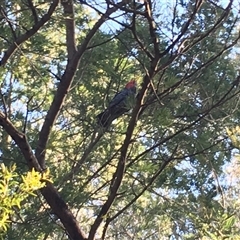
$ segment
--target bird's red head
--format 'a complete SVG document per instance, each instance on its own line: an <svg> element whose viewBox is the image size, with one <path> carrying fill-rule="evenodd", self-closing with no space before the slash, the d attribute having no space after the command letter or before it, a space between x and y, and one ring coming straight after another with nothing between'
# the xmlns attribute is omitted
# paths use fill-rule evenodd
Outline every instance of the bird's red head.
<svg viewBox="0 0 240 240"><path fill-rule="evenodd" d="M125 88L127 88L127 89L136 87L136 82L133 78L131 81L126 84Z"/></svg>

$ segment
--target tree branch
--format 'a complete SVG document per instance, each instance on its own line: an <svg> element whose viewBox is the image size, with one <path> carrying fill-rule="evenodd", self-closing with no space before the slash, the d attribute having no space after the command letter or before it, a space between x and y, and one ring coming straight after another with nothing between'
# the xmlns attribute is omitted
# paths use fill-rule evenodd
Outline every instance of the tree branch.
<svg viewBox="0 0 240 240"><path fill-rule="evenodd" d="M104 132L102 132L97 135L96 136L96 132L94 132L92 136L91 142L85 150L82 156L76 163L72 168L70 172L64 176L62 178L60 185L68 180L73 178L75 174L77 174L82 165L85 161L87 158L89 154L94 148L101 138L103 136Z"/></svg>
<svg viewBox="0 0 240 240"><path fill-rule="evenodd" d="M2 7L0 5L0 11L3 16L4 20L5 19L9 26L11 30L13 37L14 40L18 39L17 38L16 34L13 27L10 19L8 18L6 13Z"/></svg>
<svg viewBox="0 0 240 240"><path fill-rule="evenodd" d="M38 162L33 153L29 144L28 143L25 135L16 129L9 119L6 116L6 115L1 112L0 113L0 124L5 130L12 138L16 143L20 149L22 153L25 158L30 169L34 168L35 169L40 172L42 172L42 170Z"/></svg>
<svg viewBox="0 0 240 240"><path fill-rule="evenodd" d="M151 186L153 182L160 173L164 170L161 165L160 172L158 170L151 179L149 183L136 195L135 196L129 203L114 215L111 217L107 218L104 228L103 233L105 236L109 223L115 219L121 214L135 202L144 192L145 191ZM191 154L184 155L176 157L174 157L174 154L171 154L171 155L167 160L163 161L163 164L167 164L166 165L164 168L166 167L169 162L171 162L175 160L180 160L195 156L200 155L198 154L203 154L213 147L214 146L216 146L224 140L228 139L227 138L226 136L224 139L218 140L213 144L209 146L202 149ZM129 168L136 159L139 159L139 156L138 156L126 167ZM145 185L138 179L136 180L138 180L140 184ZM174 153L176 152L176 148L173 152ZM165 142L161 142L162 145ZM141 157L143 156L141 153Z"/></svg>
<svg viewBox="0 0 240 240"><path fill-rule="evenodd" d="M110 208L114 201L116 197L117 193L122 181L125 170L126 163L127 159L127 155L128 147L131 141L132 136L139 114L141 111L147 90L150 84L150 81L156 72L159 61L159 43L158 38L155 31L155 24L152 18L152 11L150 1L148 1L145 6L147 10L146 18L147 18L149 25L149 30L154 46L154 59L152 59L149 69L144 78L141 89L138 94L136 102L136 105L133 110L132 114L126 134L124 142L120 151L120 157L118 163L117 168L113 176L109 191L110 192L108 198L102 207L95 221L90 230L89 236L89 240L93 240L96 232Z"/></svg>
<svg viewBox="0 0 240 240"><path fill-rule="evenodd" d="M0 62L0 66L4 66L8 60L14 53L21 44L31 37L47 22L51 17L57 6L59 2L59 0L54 0L50 7L48 11L33 27L22 35L17 38L10 46L6 52L4 54Z"/></svg>
<svg viewBox="0 0 240 240"><path fill-rule="evenodd" d="M158 171L156 172L150 180L148 184L133 198L130 202L117 213L115 215L110 218L108 218L108 221L109 223L119 216L121 214L135 202L136 202L137 199L142 196L142 195L153 183L156 179L163 171L171 161L171 158L162 162L162 164ZM107 229L107 225L105 230L104 228L105 232Z"/></svg>
<svg viewBox="0 0 240 240"><path fill-rule="evenodd" d="M31 10L32 14L35 24L39 23L38 22L38 16L35 8L32 0L27 0L28 4L26 4Z"/></svg>
<svg viewBox="0 0 240 240"><path fill-rule="evenodd" d="M53 211L59 218L68 232L72 239L77 240L82 240L87 239L85 235L78 225L78 223L71 212L67 205L64 201L60 196L57 191L51 183L47 182L45 187L40 190L42 194ZM30 169L34 168L34 169L42 173L42 169L37 160L27 140L26 135L16 129L7 117L0 111L0 124L5 130L12 138L18 146L27 162Z"/></svg>
<svg viewBox="0 0 240 240"><path fill-rule="evenodd" d="M183 26L181 32L178 36L164 51L160 53L160 57L162 57L166 55L172 48L173 50L173 48L183 36L187 31L196 14L199 10L202 4L202 0L198 1L196 1L196 5L195 5L193 13L191 14L188 20Z"/></svg>
<svg viewBox="0 0 240 240"><path fill-rule="evenodd" d="M74 11L73 2L72 0L68 0L66 1L62 1L62 3L64 10L65 21L66 29L66 39L67 43L68 59L71 59L73 56L77 51L76 43L75 38L75 24Z"/></svg>
<svg viewBox="0 0 240 240"><path fill-rule="evenodd" d="M133 111L131 119L129 125L127 129L126 136L122 147L120 153L120 158L118 162L117 168L113 176L111 184L109 191L110 191L108 198L102 207L94 223L91 228L89 235L89 239L87 240L93 240L96 232L99 226L100 225L115 199L116 195L121 183L125 169L127 152L128 148L132 135L141 107L143 100L149 84L149 80L147 75L146 77L141 90L135 107Z"/></svg>
<svg viewBox="0 0 240 240"><path fill-rule="evenodd" d="M154 59L154 57L148 50L146 46L144 46L144 45L140 39L139 38L137 34L136 27L136 15L134 12L132 20L132 26L130 28L135 39L139 45L142 51L144 51L146 55L147 55L150 60Z"/></svg>
<svg viewBox="0 0 240 240"><path fill-rule="evenodd" d="M235 96L240 93L240 90L233 94L229 96L229 95L233 90L239 83L240 79L240 76L237 76L236 80L234 81L232 85L226 92L217 102L212 104L212 106L205 110L197 114L200 116L194 121L186 126L184 128L180 129L173 134L160 141L154 145L138 155L131 163L132 164L136 159L141 157L153 150L157 147L160 146L169 140L181 133L192 127L201 120L205 118L213 109L215 109L223 104Z"/></svg>
<svg viewBox="0 0 240 240"><path fill-rule="evenodd" d="M146 18L148 22L149 26L149 31L152 41L152 42L154 46L154 51L155 57L159 59L160 55L159 42L158 36L156 34L156 30L157 30L155 22L152 15L152 5L151 0L145 0L144 3L146 11Z"/></svg>
<svg viewBox="0 0 240 240"><path fill-rule="evenodd" d="M180 51L179 51L181 47L188 38L184 39L183 40L179 45L178 50L179 52L184 53L188 51L190 49L196 44L204 39L208 36L218 28L221 26L222 22L228 15L231 9L231 8L233 1L234 0L231 0L228 5L224 10L224 11L220 17L219 18L214 25L214 26L204 33L198 36L199 37L195 40L191 39L188 40L192 40L189 45L184 48ZM238 40L239 36L237 39Z"/></svg>
<svg viewBox="0 0 240 240"><path fill-rule="evenodd" d="M89 32L81 45L71 59L69 59L64 73L52 103L47 114L43 125L41 130L39 134L39 139L36 151L36 155L40 164L44 170L45 167L45 151L50 132L55 121L58 115L64 101L69 90L71 86L72 81L79 64L79 62L92 38L101 25L102 25L111 14L118 10L118 7L113 7L107 9L105 13L101 17ZM118 6L121 6L125 4L123 0L123 2L118 3Z"/></svg>

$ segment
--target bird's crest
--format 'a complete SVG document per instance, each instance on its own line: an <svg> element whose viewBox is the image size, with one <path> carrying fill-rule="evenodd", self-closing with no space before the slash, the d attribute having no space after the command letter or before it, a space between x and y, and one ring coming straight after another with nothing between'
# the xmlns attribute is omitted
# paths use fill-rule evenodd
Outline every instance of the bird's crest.
<svg viewBox="0 0 240 240"><path fill-rule="evenodd" d="M136 80L135 79L131 79L131 81L130 81L126 84L125 88L129 89L130 88L136 87Z"/></svg>

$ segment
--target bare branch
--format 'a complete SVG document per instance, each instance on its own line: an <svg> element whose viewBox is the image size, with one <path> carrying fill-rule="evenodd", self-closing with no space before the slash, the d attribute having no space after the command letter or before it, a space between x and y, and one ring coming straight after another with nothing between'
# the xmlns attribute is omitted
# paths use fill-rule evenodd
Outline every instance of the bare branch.
<svg viewBox="0 0 240 240"><path fill-rule="evenodd" d="M240 38L240 35L236 37L236 38L231 44L227 45L219 52L213 56L209 58L206 62L201 65L195 70L191 73L190 74L188 70L181 79L172 85L168 88L161 92L156 95L158 96L155 95L149 98L148 100L144 105L139 115L143 115L142 114L147 107L151 104L162 99L168 95L176 90L179 86L198 73L199 75L201 71L210 65L215 61L216 61L218 57L220 57L223 53L231 48L237 43ZM167 68L167 66L179 56L177 55L175 55L165 64L159 67L160 68L156 71L158 72ZM156 98L158 97L159 99Z"/></svg>
<svg viewBox="0 0 240 240"><path fill-rule="evenodd" d="M71 172L70 172L66 175L63 177L61 182L63 183L70 179L72 179L75 174L77 174L82 165L87 158L89 154L94 148L99 141L102 136L103 136L104 132L99 133L96 137L96 134L98 133L94 132L92 136L91 142L85 150L82 156L72 168Z"/></svg>
<svg viewBox="0 0 240 240"><path fill-rule="evenodd" d="M238 94L239 94L240 90L229 96L229 95L233 90L239 82L240 78L240 76L238 76L231 86L222 97L216 103L212 104L212 106L198 114L199 117L194 121L188 125L181 129L177 131L172 135L171 135L160 141L142 153L138 155L138 159L139 158L147 153L151 151L157 147L160 146L167 141L182 132L183 132L193 126L201 120L205 118L212 110L228 101Z"/></svg>
<svg viewBox="0 0 240 240"><path fill-rule="evenodd" d="M178 42L183 36L186 32L187 32L188 28L192 22L196 14L199 10L201 6L202 2L202 0L198 0L200 1L196 1L196 6L195 4L193 13L190 16L188 20L183 26L181 32L178 36L164 51L160 53L160 57L162 57L166 55Z"/></svg>
<svg viewBox="0 0 240 240"><path fill-rule="evenodd" d="M218 140L217 142L212 145L205 148L199 151L197 151L192 154L184 156L178 157L174 157L175 154L177 150L177 145L169 158L164 160L160 169L156 172L147 185L144 185L137 177L137 181L143 185L144 186L142 190L137 194L135 196L129 203L114 215L106 220L106 222L104 228L104 234L106 234L106 231L109 224L112 221L120 215L136 201L152 184L155 180L161 173L166 167L168 164L169 163L175 160L184 159L187 157L190 157L205 153L206 152L214 146L218 145L223 140ZM131 162L128 167L129 167L133 164ZM138 158L137 156L136 160ZM132 161L135 162L135 160Z"/></svg>
<svg viewBox="0 0 240 240"><path fill-rule="evenodd" d="M197 39L193 41L193 38L189 45L182 49L181 52L181 53L185 53L186 52L195 45L199 42L201 41L212 33L218 28L221 26L222 22L228 15L231 9L231 8L233 1L234 0L230 1L228 5L225 10L216 22L213 27L204 33L198 36ZM183 45L186 40L186 39L190 40L192 39L186 38L179 44L179 46ZM239 35L238 37L234 42L235 45L237 43L235 42L239 39ZM237 19L236 19L234 23L236 23Z"/></svg>
<svg viewBox="0 0 240 240"><path fill-rule="evenodd" d="M26 160L30 169L35 168L37 171L42 172L42 170L32 151L30 146L27 141L26 136L15 128L14 126L7 117L6 115L1 112L0 113L0 124L12 138L16 143L20 149Z"/></svg>
<svg viewBox="0 0 240 240"><path fill-rule="evenodd" d="M32 1L33 0L27 0L28 4L28 6L30 9L32 13L32 14L35 24L37 24L38 20L38 16L36 10Z"/></svg>
<svg viewBox="0 0 240 240"><path fill-rule="evenodd" d="M147 0L143 2L145 3L144 4L146 9L146 18L148 22L149 26L149 31L154 47L154 52L157 59L161 58L160 57L159 40L157 35L156 34L156 30L157 30L155 22L152 15L152 5L151 0Z"/></svg>
<svg viewBox="0 0 240 240"><path fill-rule="evenodd" d="M88 50L92 49L96 47L98 47L107 43L111 41L121 34L125 29L124 29L120 31L116 34L104 41L100 43L92 45L87 47Z"/></svg>
<svg viewBox="0 0 240 240"><path fill-rule="evenodd" d="M144 46L144 45L140 39L139 38L136 31L136 15L134 12L133 17L133 19L131 28L130 28L135 39L139 45L142 51L143 50L149 58L151 61L154 58L152 54L148 51L146 46Z"/></svg>
<svg viewBox="0 0 240 240"><path fill-rule="evenodd" d="M136 202L137 199L142 196L142 195L153 183L156 179L163 171L171 161L171 157L170 160L163 161L161 167L159 169L150 180L146 186L132 199L129 203L116 214L112 217L107 219L106 223L104 227L104 234L106 234L107 228L110 222L112 221L121 214L135 202Z"/></svg>
<svg viewBox="0 0 240 240"><path fill-rule="evenodd" d="M64 9L64 13L66 29L66 37L67 43L68 59L71 59L76 52L77 50L75 38L75 24L74 13L73 2L72 0L68 0L66 1L62 1L62 4Z"/></svg>
<svg viewBox="0 0 240 240"><path fill-rule="evenodd" d="M0 11L3 16L3 17L7 22L11 30L13 37L14 41L17 37L16 34L12 25L12 24L11 20L7 17L7 15L2 7L0 5Z"/></svg>
<svg viewBox="0 0 240 240"><path fill-rule="evenodd" d="M60 83L51 105L47 114L43 125L41 130L39 134L39 138L38 145L36 151L36 155L38 159L41 166L45 169L45 150L51 129L58 115L63 103L70 88L76 71L80 60L87 48L89 43L96 32L99 28L111 14L118 10L118 7L113 7L106 10L105 15L104 13L89 32L81 45L78 50L68 62ZM121 2L117 5L121 6L125 4L124 2Z"/></svg>
<svg viewBox="0 0 240 240"><path fill-rule="evenodd" d="M29 112L30 111L29 108L30 103L33 98L33 96L32 96L28 99L27 104L27 109L24 121L23 132L25 134L26 134L26 130L28 118Z"/></svg>
<svg viewBox="0 0 240 240"><path fill-rule="evenodd" d="M156 58L151 62L150 71L145 75L141 91L140 89L139 93L137 97L136 104L135 108L133 109L132 116L129 123L126 134L124 142L120 151L120 157L118 163L117 168L113 176L111 184L109 191L109 195L108 198L102 207L94 223L91 228L89 235L89 240L93 240L96 232L99 226L100 225L115 199L119 188L122 181L125 169L127 158L127 153L129 144L130 144L134 128L138 118L140 112L143 105L143 102L146 95L147 90L150 84L150 79L154 76L156 68L160 59Z"/></svg>
<svg viewBox="0 0 240 240"><path fill-rule="evenodd" d="M102 222L105 216L109 210L115 199L117 195L118 190L122 181L125 169L127 158L127 153L129 144L130 144L134 128L143 105L144 100L152 78L156 73L157 68L159 61L159 42L155 30L155 24L152 18L152 12L150 0L149 2L145 2L145 6L147 10L147 15L146 17L148 21L149 25L149 31L152 38L152 41L154 45L154 59L152 59L149 69L146 74L143 80L142 87L137 96L136 105L133 110L132 114L126 134L124 142L120 151L120 157L118 163L117 168L113 176L111 184L109 191L109 195L107 200L103 205L95 221L90 230L89 236L89 240L93 240L96 232L99 226Z"/></svg>
<svg viewBox="0 0 240 240"><path fill-rule="evenodd" d="M36 33L51 17L57 6L59 2L59 0L54 0L50 7L48 11L33 27L22 35L17 38L8 49L4 54L0 62L0 66L4 66L8 60L14 53L20 45Z"/></svg>
<svg viewBox="0 0 240 240"><path fill-rule="evenodd" d="M51 74L59 81L61 81L61 77L60 77L52 71L50 70L52 69L47 69L47 71Z"/></svg>
<svg viewBox="0 0 240 240"><path fill-rule="evenodd" d="M68 232L72 239L77 239L82 240L86 239L85 235L79 227L77 222L67 205L60 196L57 191L51 183L47 182L45 187L41 189L41 192L53 211L59 218ZM38 161L33 152L27 140L26 135L16 129L7 117L0 111L0 124L5 130L12 138L18 146L27 162L30 169L34 168L34 169L42 173L42 169L38 162Z"/></svg>
<svg viewBox="0 0 240 240"><path fill-rule="evenodd" d="M149 85L149 79L147 75L146 75L143 83L142 88L140 91L135 108L133 110L132 116L128 127L127 129L126 136L124 142L120 151L120 158L118 162L117 168L113 176L111 184L109 191L109 195L108 198L102 207L94 223L91 228L89 235L89 240L93 240L96 232L99 226L103 220L105 215L106 215L116 197L118 189L119 189L123 176L127 159L126 159L128 147L131 140L132 134L139 114L145 94Z"/></svg>

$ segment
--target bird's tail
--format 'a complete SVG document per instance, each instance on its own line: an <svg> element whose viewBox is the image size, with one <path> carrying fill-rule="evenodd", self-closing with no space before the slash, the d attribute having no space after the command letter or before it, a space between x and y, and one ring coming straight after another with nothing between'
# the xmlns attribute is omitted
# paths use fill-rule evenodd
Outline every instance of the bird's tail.
<svg viewBox="0 0 240 240"><path fill-rule="evenodd" d="M101 113L98 115L97 116L97 124L102 127L104 127L104 128L109 126L111 123L111 114L107 108L106 110Z"/></svg>

